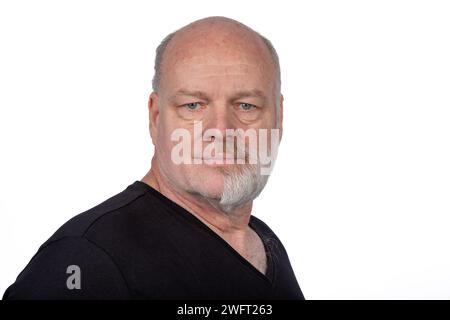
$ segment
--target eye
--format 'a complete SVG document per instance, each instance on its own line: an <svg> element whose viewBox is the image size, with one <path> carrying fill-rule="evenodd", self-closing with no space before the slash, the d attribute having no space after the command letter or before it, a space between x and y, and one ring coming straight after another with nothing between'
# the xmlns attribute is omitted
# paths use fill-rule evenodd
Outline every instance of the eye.
<svg viewBox="0 0 450 320"><path fill-rule="evenodd" d="M255 108L256 108L256 106L252 104L246 103L240 103L239 105L241 109L245 111L249 111Z"/></svg>
<svg viewBox="0 0 450 320"><path fill-rule="evenodd" d="M183 107L184 107L189 110L192 111L198 110L200 107L200 103L196 102L191 102L193 103L188 103L183 105Z"/></svg>

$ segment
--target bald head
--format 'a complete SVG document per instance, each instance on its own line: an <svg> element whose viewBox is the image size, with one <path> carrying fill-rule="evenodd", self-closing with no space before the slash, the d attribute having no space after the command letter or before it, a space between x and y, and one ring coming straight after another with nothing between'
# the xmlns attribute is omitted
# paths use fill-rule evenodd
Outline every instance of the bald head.
<svg viewBox="0 0 450 320"><path fill-rule="evenodd" d="M172 66L188 57L197 57L205 63L209 63L213 64L219 61L222 62L226 59L240 56L241 60L255 61L259 64L260 68L271 75L275 84L275 90L279 96L281 84L279 59L276 51L270 41L249 27L235 20L224 17L216 16L218 17L210 17L195 21L166 36L156 50L155 67L155 72L152 83L153 87L153 91L158 92L161 88L164 78L164 74L169 71ZM206 51L211 54L205 55Z"/></svg>

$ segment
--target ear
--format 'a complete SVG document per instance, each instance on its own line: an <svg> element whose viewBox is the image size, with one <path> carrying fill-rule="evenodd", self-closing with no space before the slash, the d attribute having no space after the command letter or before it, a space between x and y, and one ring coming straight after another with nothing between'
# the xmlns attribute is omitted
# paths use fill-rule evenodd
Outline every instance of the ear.
<svg viewBox="0 0 450 320"><path fill-rule="evenodd" d="M149 114L149 127L150 133L152 140L153 145L155 145L157 137L158 129L158 125L157 127L159 116L159 108L158 97L156 93L152 92L149 98L148 104Z"/></svg>
<svg viewBox="0 0 450 320"><path fill-rule="evenodd" d="M284 97L281 93L280 98L280 121L279 125L280 133L280 142L283 134L283 105Z"/></svg>

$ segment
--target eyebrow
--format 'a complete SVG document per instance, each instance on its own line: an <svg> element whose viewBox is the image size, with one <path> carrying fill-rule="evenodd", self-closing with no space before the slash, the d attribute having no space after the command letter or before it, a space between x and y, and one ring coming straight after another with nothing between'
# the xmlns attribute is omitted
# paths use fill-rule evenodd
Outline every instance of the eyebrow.
<svg viewBox="0 0 450 320"><path fill-rule="evenodd" d="M230 101L234 101L242 98L255 97L263 99L265 102L266 98L266 97L265 93L261 90L257 89L253 89L249 90L241 90L233 94L229 99ZM204 92L196 90L197 91L193 91L185 89L179 89L172 97L171 101L172 100L179 96L189 96L199 98L203 100L209 101L210 99L208 95Z"/></svg>

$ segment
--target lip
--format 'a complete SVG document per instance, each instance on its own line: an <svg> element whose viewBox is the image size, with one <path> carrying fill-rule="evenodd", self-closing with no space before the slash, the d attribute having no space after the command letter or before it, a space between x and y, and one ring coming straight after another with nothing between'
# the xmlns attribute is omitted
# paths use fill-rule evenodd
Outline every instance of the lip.
<svg viewBox="0 0 450 320"><path fill-rule="evenodd" d="M232 158L228 158L218 157L215 157L211 158L204 158L201 160L206 161L226 161L228 159L234 159Z"/></svg>
<svg viewBox="0 0 450 320"><path fill-rule="evenodd" d="M234 159L234 155L226 154L219 154L219 155L211 157L194 158L198 160L209 161L224 161L228 159Z"/></svg>
<svg viewBox="0 0 450 320"><path fill-rule="evenodd" d="M245 161L245 159L240 159L242 158L234 159L236 158L230 156L229 158L219 157L210 157L198 158L194 158L194 164L196 160L201 162L198 164L204 164L210 166L223 166L237 164L241 163L237 161ZM231 160L232 161L227 161L227 160Z"/></svg>

